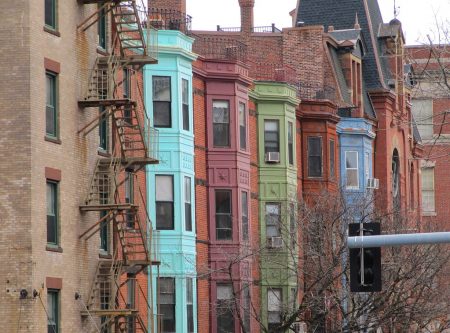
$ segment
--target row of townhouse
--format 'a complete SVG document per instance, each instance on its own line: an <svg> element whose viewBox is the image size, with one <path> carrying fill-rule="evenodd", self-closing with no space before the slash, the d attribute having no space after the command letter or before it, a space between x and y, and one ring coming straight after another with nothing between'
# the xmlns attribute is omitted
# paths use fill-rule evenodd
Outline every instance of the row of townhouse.
<svg viewBox="0 0 450 333"><path fill-rule="evenodd" d="M7 331L99 332L257 332L262 325L270 330L280 325L285 309L297 305L302 297L301 273L301 228L296 222L299 202L317 202L324 193L342 192L350 205L377 187L374 208L389 212L400 211L409 216L421 216L420 159L424 151L411 112L409 67L405 65L403 38L399 21L383 22L376 1L301 1L292 13L293 28L253 27L253 0L240 0L241 28L212 31L192 31L185 0L125 1L101 0L28 2L24 0L9 6L7 19L1 22L4 45L4 78L0 101L5 110L16 109L2 115L2 168L4 227L0 237L1 277L5 287L0 295L0 313Z"/></svg>
<svg viewBox="0 0 450 333"><path fill-rule="evenodd" d="M374 200L369 209L391 214L398 212L408 217L421 219L420 162L423 152L420 136L411 111L412 72L406 61L401 24L397 19L383 24L377 2L337 3L327 1L302 1L293 13L293 28L253 27L253 0L240 0L241 28L219 28L215 31L192 31L185 1L152 1L151 22L158 29L159 65L145 67L144 77L148 113L160 135L160 164L148 168L150 214L160 235L161 266L153 281L158 307L160 332L251 332L276 329L285 319L287 309L294 308L303 296L301 253L301 228L296 221L300 201L315 203L326 193L342 192L347 204L356 206L364 199ZM360 221L366 212L355 210L354 221ZM303 329L302 323L292 324L290 328ZM325 321L324 329L330 328L332 323Z"/></svg>

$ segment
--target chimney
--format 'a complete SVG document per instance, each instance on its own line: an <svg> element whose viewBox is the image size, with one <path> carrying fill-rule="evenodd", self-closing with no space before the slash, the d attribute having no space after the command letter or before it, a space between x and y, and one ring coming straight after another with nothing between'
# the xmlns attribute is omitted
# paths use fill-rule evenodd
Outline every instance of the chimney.
<svg viewBox="0 0 450 333"><path fill-rule="evenodd" d="M255 1L256 0L239 0L239 4L241 13L241 28L242 32L246 33L250 33L252 30L254 23L253 9Z"/></svg>
<svg viewBox="0 0 450 333"><path fill-rule="evenodd" d="M186 14L186 0L148 0L148 8L152 8L168 10L174 10Z"/></svg>

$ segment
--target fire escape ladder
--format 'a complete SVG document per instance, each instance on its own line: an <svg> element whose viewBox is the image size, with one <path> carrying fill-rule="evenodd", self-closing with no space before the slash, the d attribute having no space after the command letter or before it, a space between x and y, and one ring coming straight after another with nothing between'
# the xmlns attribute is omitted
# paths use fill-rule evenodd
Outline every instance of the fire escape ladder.
<svg viewBox="0 0 450 333"><path fill-rule="evenodd" d="M144 229L141 224L138 211L135 206L130 209L122 210L115 216L115 220L114 222L121 248L122 248L123 262L124 266L140 266L140 270L150 264L148 251L147 238Z"/></svg>
<svg viewBox="0 0 450 333"><path fill-rule="evenodd" d="M123 57L132 56L136 54L147 56L147 52L142 24L136 3L136 0L129 0L127 1L121 1L114 3L112 14L118 36L120 42L121 54Z"/></svg>

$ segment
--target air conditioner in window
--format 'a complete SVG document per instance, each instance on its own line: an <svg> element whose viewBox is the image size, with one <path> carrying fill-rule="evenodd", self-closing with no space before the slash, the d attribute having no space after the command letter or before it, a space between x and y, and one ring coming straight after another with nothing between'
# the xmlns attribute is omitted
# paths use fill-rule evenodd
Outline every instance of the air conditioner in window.
<svg viewBox="0 0 450 333"><path fill-rule="evenodd" d="M293 329L295 333L306 333L307 331L307 327L305 322L295 322L293 325Z"/></svg>
<svg viewBox="0 0 450 333"><path fill-rule="evenodd" d="M369 178L367 181L367 188L370 189L378 189L379 187L379 179L375 178Z"/></svg>
<svg viewBox="0 0 450 333"><path fill-rule="evenodd" d="M267 152L265 155L265 162L272 163L279 163L280 161L280 153L278 152Z"/></svg>
<svg viewBox="0 0 450 333"><path fill-rule="evenodd" d="M278 236L274 237L269 237L267 241L269 249L270 248L281 248L283 245L283 241L282 237Z"/></svg>

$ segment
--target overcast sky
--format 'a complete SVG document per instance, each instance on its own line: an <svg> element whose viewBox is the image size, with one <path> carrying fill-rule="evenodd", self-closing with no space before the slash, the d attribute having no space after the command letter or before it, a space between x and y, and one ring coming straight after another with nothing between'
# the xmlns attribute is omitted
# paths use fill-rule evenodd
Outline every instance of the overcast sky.
<svg viewBox="0 0 450 333"><path fill-rule="evenodd" d="M405 37L408 44L417 44L419 40L423 40L436 26L435 14L437 15L440 22L450 19L450 0L396 0L398 9L399 18L402 22ZM224 27L236 27L240 26L239 8L238 0L187 0L187 11L193 18L193 28L197 30L212 30L216 29L216 25L220 25ZM296 7L297 0L255 0L255 26L267 26L274 22L278 28L291 26L291 19L288 13ZM380 6L383 16L385 22L389 22L394 16L394 0L379 0Z"/></svg>

